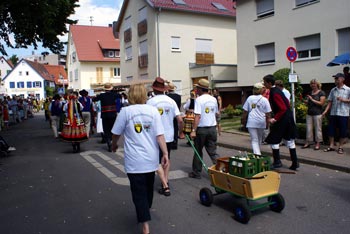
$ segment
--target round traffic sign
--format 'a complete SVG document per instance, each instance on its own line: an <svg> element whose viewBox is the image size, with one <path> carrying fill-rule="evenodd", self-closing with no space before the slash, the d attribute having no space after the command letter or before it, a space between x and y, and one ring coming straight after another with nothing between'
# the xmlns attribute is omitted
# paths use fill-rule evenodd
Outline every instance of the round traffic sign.
<svg viewBox="0 0 350 234"><path fill-rule="evenodd" d="M294 62L297 58L298 55L296 49L293 47L288 47L286 53L287 58L290 62Z"/></svg>

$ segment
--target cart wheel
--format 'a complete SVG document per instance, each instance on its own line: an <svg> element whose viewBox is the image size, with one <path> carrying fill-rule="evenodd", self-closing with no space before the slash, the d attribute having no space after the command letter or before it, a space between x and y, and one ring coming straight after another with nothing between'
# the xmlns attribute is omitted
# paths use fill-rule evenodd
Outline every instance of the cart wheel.
<svg viewBox="0 0 350 234"><path fill-rule="evenodd" d="M239 202L234 208L234 216L235 220L244 224L248 223L251 217L251 212L248 206L245 202Z"/></svg>
<svg viewBox="0 0 350 234"><path fill-rule="evenodd" d="M213 195L210 189L205 187L201 189L199 195L201 203L206 206L210 206L212 204L213 200Z"/></svg>
<svg viewBox="0 0 350 234"><path fill-rule="evenodd" d="M271 202L273 202L274 203L269 206L271 210L276 212L280 212L284 209L285 205L285 202L283 196L281 194L278 194L268 197L268 201Z"/></svg>

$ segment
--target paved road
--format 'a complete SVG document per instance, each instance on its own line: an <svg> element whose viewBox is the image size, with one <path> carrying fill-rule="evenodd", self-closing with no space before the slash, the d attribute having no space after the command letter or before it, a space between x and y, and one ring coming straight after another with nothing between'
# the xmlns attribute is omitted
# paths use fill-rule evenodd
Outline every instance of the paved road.
<svg viewBox="0 0 350 234"><path fill-rule="evenodd" d="M1 158L0 185L0 234L54 233L75 234L85 233L127 234L140 233L136 223L134 207L132 203L127 179L124 173L122 149L115 154L106 151L105 145L99 144L99 137L95 136L82 145L83 152L74 155L69 144L55 140L42 115L38 115L34 118L26 121L1 134L12 144L16 146L17 151L7 158ZM203 171L201 180L187 178L187 172L191 169L192 151L182 139L178 149L171 154L172 168L170 185L172 194L169 198L155 192L151 226L152 233L218 234L241 233L308 233L348 233L350 226L350 201L349 174L316 166L304 164L296 175L282 174L280 192L286 200L286 206L282 213L275 213L266 208L254 212L248 226L238 223L232 219L232 210L237 199L228 193L214 197L214 202L210 208L201 205L198 198L198 193L201 188L208 187L212 189L207 175ZM219 146L218 152L222 155L236 155L238 150ZM210 164L207 155L204 162ZM156 187L160 184L157 177ZM286 167L290 163L284 160Z"/></svg>

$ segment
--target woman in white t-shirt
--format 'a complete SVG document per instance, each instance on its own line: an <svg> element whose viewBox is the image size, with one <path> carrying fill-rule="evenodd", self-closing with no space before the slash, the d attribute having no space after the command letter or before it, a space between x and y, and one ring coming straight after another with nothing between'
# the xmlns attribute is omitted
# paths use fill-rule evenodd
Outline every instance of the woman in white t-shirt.
<svg viewBox="0 0 350 234"><path fill-rule="evenodd" d="M125 170L130 182L130 188L132 193L132 197L136 210L138 222L142 224L142 233L150 233L148 221L151 221L150 210L152 206L155 174L159 165L159 146L163 154L161 166L166 167L168 163L168 153L164 136L164 130L158 110L155 107L145 104L147 100L147 93L143 84L137 84L131 86L128 94L129 106L123 107L118 115L111 132L113 133L112 142L112 151L115 153L118 147L117 143L121 135L124 134L124 152Z"/></svg>
<svg viewBox="0 0 350 234"><path fill-rule="evenodd" d="M267 118L267 114L272 111L269 102L266 98L262 96L262 92L264 87L262 83L255 83L253 90L253 95L249 96L243 106L244 111L243 118L245 120L247 114L248 116L246 126L250 134L252 147L254 155L261 155L260 146L263 138L264 130L266 128Z"/></svg>

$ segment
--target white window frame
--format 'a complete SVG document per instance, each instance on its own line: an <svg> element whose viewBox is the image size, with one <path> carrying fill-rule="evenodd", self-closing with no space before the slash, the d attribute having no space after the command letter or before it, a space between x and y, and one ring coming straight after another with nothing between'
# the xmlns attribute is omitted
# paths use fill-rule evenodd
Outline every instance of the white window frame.
<svg viewBox="0 0 350 234"><path fill-rule="evenodd" d="M76 82L79 78L79 76L78 69L75 69L74 72L74 80L76 80Z"/></svg>
<svg viewBox="0 0 350 234"><path fill-rule="evenodd" d="M274 0L256 0L256 8L257 18L263 18L269 16L273 16L274 14Z"/></svg>
<svg viewBox="0 0 350 234"><path fill-rule="evenodd" d="M113 76L116 77L120 77L120 68L116 67L114 68L113 69Z"/></svg>
<svg viewBox="0 0 350 234"><path fill-rule="evenodd" d="M140 42L139 45L139 55L141 56L143 55L147 55L148 53L148 47L147 40L144 40Z"/></svg>
<svg viewBox="0 0 350 234"><path fill-rule="evenodd" d="M34 81L32 85L33 88L42 87L42 85L40 81Z"/></svg>
<svg viewBox="0 0 350 234"><path fill-rule="evenodd" d="M295 46L298 53L298 56L297 61L310 60L315 59L319 59L321 55L321 41L320 34L312 34L314 35L309 35L301 37L295 38Z"/></svg>
<svg viewBox="0 0 350 234"><path fill-rule="evenodd" d="M338 52L338 55L348 52L350 52L350 27L345 28L339 29L337 31Z"/></svg>
<svg viewBox="0 0 350 234"><path fill-rule="evenodd" d="M125 50L125 59L126 61L131 60L132 60L132 46L128 46L130 47L126 47Z"/></svg>
<svg viewBox="0 0 350 234"><path fill-rule="evenodd" d="M276 60L275 53L275 43L266 43L268 44L263 44L255 46L256 52L256 66L269 65L275 64L275 58Z"/></svg>
<svg viewBox="0 0 350 234"><path fill-rule="evenodd" d="M171 36L171 51L177 51L175 52L181 51L181 38L178 36Z"/></svg>
<svg viewBox="0 0 350 234"><path fill-rule="evenodd" d="M319 2L319 0L295 0L295 7L298 8L296 7L301 7L315 3L315 2Z"/></svg>
<svg viewBox="0 0 350 234"><path fill-rule="evenodd" d="M195 39L196 41L196 52L199 53L212 53L212 44L213 40L211 39L205 39L197 38Z"/></svg>
<svg viewBox="0 0 350 234"><path fill-rule="evenodd" d="M144 8L139 9L139 17L138 15L139 19L139 22L141 22L146 19L147 19L147 6L142 7Z"/></svg>
<svg viewBox="0 0 350 234"><path fill-rule="evenodd" d="M113 58L115 57L115 52L111 50L109 51L108 52L108 57Z"/></svg>

